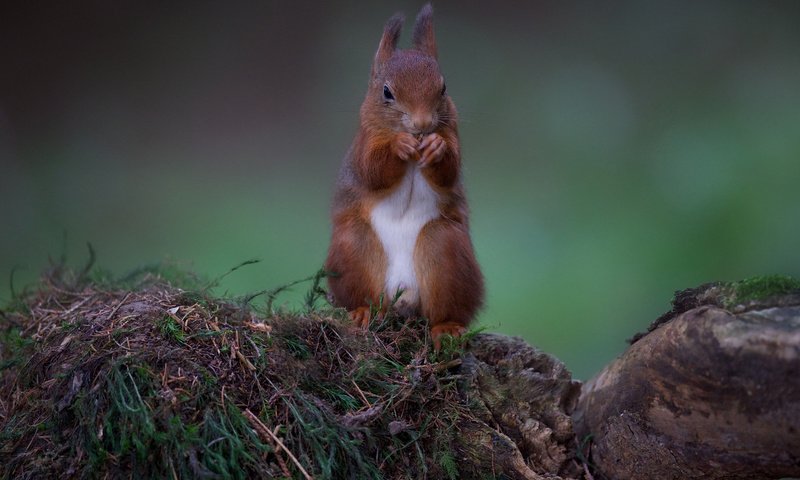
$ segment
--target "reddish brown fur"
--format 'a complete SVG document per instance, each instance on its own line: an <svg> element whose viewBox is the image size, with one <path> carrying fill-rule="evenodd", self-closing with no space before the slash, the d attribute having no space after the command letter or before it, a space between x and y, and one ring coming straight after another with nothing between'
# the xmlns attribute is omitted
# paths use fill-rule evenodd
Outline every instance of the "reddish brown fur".
<svg viewBox="0 0 800 480"><path fill-rule="evenodd" d="M420 292L420 313L429 319L435 344L439 345L439 335L447 333L459 336L481 306L483 297L483 279L473 251L468 229L468 210L460 178L461 161L455 107L449 97L443 93L443 79L439 71L429 4L419 13L414 31L414 49L402 51L395 49L403 17L395 16L387 22L375 59L368 91L361 109L360 127L343 165L333 206L333 233L325 268L334 275L329 278L329 286L335 303L349 310L356 323L366 326L369 319L366 306L379 304L385 282L387 258L380 240L371 225L370 213L374 205L396 188L412 162L421 162L423 175L439 196L439 216L424 226L417 239L414 254L414 265ZM422 138L438 135L445 142L439 158L426 158L426 150L411 149L409 154L404 142L420 142L411 138L410 133ZM420 133L410 131L402 116L428 116L435 121L428 131ZM398 103L387 102L383 96L384 84L392 89Z"/></svg>
<svg viewBox="0 0 800 480"><path fill-rule="evenodd" d="M355 211L342 213L334 218L334 225L329 255L324 268L334 276L329 278L329 286L337 304L349 310L354 310L361 306L379 304L379 297L383 287L383 280L386 269L386 260L380 241L364 216Z"/></svg>
<svg viewBox="0 0 800 480"><path fill-rule="evenodd" d="M451 323L466 326L476 311L480 307L483 293L481 278L481 273L474 255L468 231L466 225L445 218L441 218L430 222L425 226L418 237L415 252L415 268L420 284L422 314L428 319L433 327L438 324Z"/></svg>

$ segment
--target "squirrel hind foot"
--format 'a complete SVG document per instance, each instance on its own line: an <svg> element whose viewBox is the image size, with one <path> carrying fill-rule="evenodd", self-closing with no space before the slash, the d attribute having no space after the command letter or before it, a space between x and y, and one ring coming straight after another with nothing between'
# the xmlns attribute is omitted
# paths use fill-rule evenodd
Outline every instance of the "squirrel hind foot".
<svg viewBox="0 0 800 480"><path fill-rule="evenodd" d="M348 313L350 318L356 326L366 330L369 326L370 321L372 316L370 307L363 306L349 312Z"/></svg>
<svg viewBox="0 0 800 480"><path fill-rule="evenodd" d="M450 335L453 337L459 337L466 332L466 328L461 324L454 322L445 322L431 326L431 335L435 351L439 351L441 347L442 335Z"/></svg>

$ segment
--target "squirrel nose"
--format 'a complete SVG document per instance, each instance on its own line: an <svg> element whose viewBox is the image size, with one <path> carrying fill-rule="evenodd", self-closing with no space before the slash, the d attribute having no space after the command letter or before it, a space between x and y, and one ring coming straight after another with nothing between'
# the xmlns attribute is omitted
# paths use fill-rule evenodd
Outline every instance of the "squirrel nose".
<svg viewBox="0 0 800 480"><path fill-rule="evenodd" d="M421 132L428 132L433 124L433 115L428 113L418 114L412 116L411 120L412 126L416 131Z"/></svg>

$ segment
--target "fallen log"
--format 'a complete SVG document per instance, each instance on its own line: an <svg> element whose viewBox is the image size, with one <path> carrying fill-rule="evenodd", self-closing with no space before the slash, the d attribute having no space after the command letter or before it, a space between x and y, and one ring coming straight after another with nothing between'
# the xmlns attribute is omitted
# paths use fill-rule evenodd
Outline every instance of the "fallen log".
<svg viewBox="0 0 800 480"><path fill-rule="evenodd" d="M776 478L800 476L800 295L792 293L737 304L731 286L709 285L698 289L682 292L677 296L673 312L656 322L648 333L637 337L629 349L585 385L574 417L577 435L591 446L591 460L598 475L613 479Z"/></svg>

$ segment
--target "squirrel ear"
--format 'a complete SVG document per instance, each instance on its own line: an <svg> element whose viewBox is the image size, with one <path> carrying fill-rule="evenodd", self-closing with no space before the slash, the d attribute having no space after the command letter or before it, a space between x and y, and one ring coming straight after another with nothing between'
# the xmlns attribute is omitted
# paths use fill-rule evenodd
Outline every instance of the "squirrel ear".
<svg viewBox="0 0 800 480"><path fill-rule="evenodd" d="M383 34L374 60L373 73L378 66L389 60L396 49L404 18L403 14L397 13L390 18L385 25Z"/></svg>
<svg viewBox="0 0 800 480"><path fill-rule="evenodd" d="M437 59L437 51L433 27L433 8L429 2L420 11L416 18L413 32L412 43L415 48Z"/></svg>

